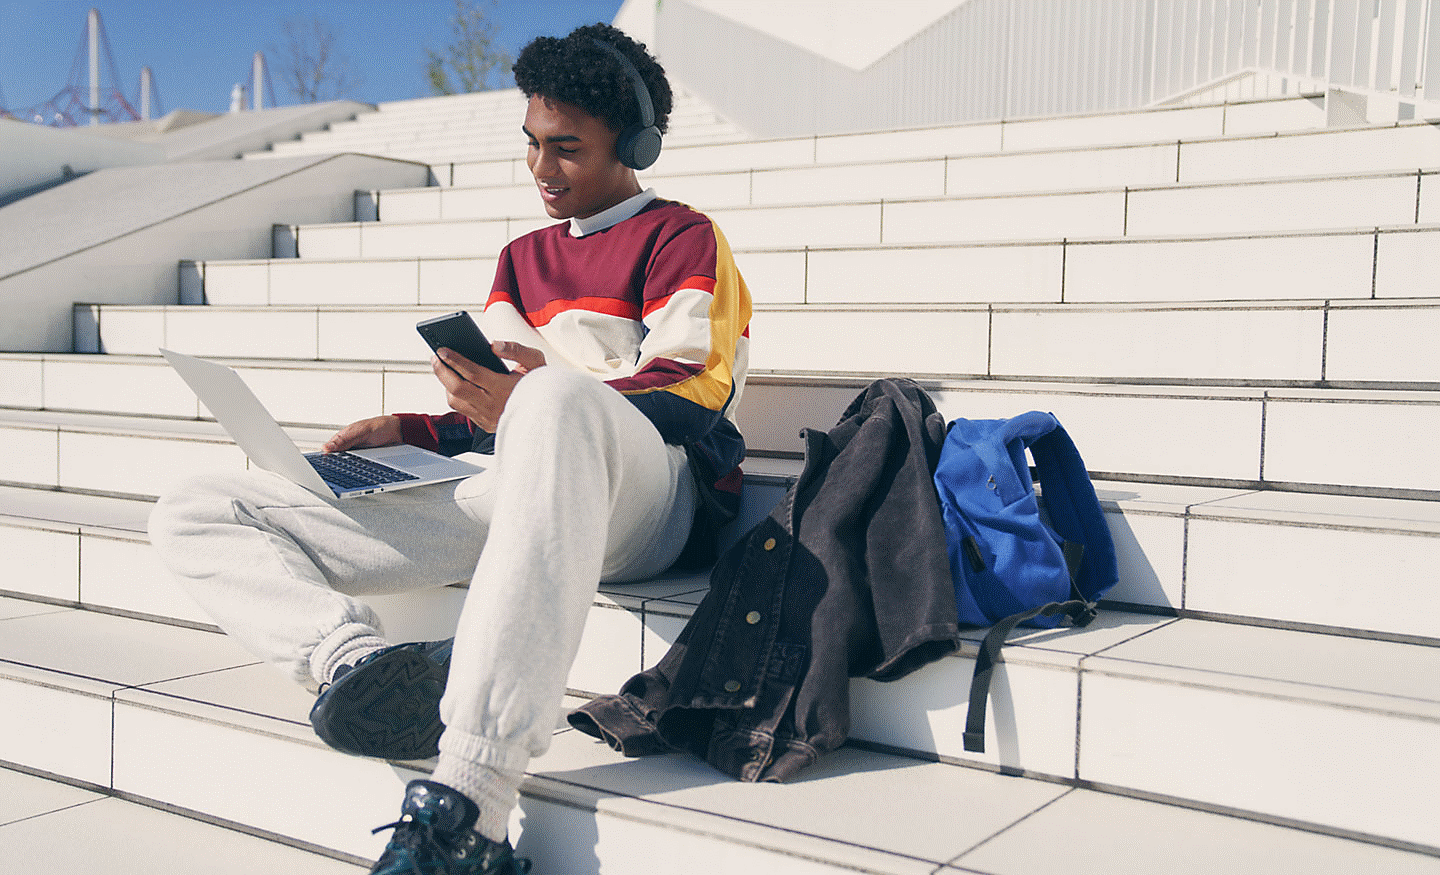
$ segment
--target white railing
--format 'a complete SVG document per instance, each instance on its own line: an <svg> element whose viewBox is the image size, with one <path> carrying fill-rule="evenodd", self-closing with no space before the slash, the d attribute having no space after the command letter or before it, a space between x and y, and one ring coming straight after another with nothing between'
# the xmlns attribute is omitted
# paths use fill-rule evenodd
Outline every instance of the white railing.
<svg viewBox="0 0 1440 875"><path fill-rule="evenodd" d="M1440 17L1431 18L1434 0L1158 0L1153 43L1157 74L1151 90L1158 102L1167 93L1178 95L1205 87L1206 83L1237 75L1284 76L1412 105L1440 96L1440 61L1433 57L1440 48L1440 39L1432 39L1432 27L1440 26Z"/></svg>
<svg viewBox="0 0 1440 875"><path fill-rule="evenodd" d="M664 0L655 19L655 44L667 68L680 82L757 136L788 136L1127 109L1195 100L1262 98L1337 90L1364 98L1371 120L1440 115L1440 0L967 0L863 70L853 69L683 0ZM875 15L885 15L884 3L875 3Z"/></svg>

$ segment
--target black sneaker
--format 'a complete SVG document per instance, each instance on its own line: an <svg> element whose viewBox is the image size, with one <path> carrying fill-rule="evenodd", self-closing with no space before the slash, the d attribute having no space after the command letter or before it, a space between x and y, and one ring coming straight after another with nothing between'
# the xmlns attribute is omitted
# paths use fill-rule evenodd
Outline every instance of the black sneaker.
<svg viewBox="0 0 1440 875"><path fill-rule="evenodd" d="M444 728L439 715L439 703L445 689L453 640L395 645L367 656L354 666L341 666L332 682L322 688L309 716L316 734L328 745L345 753L396 760L428 759L438 754L438 740Z"/></svg>
<svg viewBox="0 0 1440 875"><path fill-rule="evenodd" d="M371 875L522 875L530 872L531 864L528 859L516 858L508 841L495 843L473 831L479 812L474 802L448 787L431 781L415 780L407 785L400 821L377 828L374 833L393 828L392 838L372 870Z"/></svg>

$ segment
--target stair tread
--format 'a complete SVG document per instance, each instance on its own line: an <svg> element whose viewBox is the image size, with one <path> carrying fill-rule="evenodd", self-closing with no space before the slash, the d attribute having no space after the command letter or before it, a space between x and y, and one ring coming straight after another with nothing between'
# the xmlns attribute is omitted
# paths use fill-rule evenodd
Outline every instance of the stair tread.
<svg viewBox="0 0 1440 875"><path fill-rule="evenodd" d="M12 800L11 807L0 811L0 833L6 844L7 865L15 871L65 873L102 870L110 875L147 875L158 871L204 872L208 875L239 875L253 871L303 872L307 875L341 875L366 871L364 867L169 812L0 767L0 799Z"/></svg>
<svg viewBox="0 0 1440 875"><path fill-rule="evenodd" d="M730 870L799 873L1120 873L1440 871L1440 833L1424 801L1440 765L1440 638L1426 625L1424 572L1440 549L1439 473L1410 458L1399 472L1349 464L1360 453L1337 434L1330 453L1308 452L1305 437L1357 424L1391 433L1424 432L1440 405L1440 379L1424 359L1427 309L1440 304L1405 267L1428 258L1440 224L1429 200L1438 174L1426 122L1326 130L1319 97L1275 101L1278 112L1232 103L770 141L748 139L698 101L680 95L655 180L660 191L710 208L774 299L754 305L772 346L759 346L743 415L755 445L741 531L799 475L797 426L825 427L888 360L836 345L830 357L799 342L808 313L850 332L942 348L957 326L992 324L985 357L903 357L949 416L1053 407L1113 479L1095 481L1125 567L1114 600L1087 629L1014 631L992 689L988 754L963 752L964 691L983 630L965 630L957 653L895 683L852 683L852 743L784 786L734 783L689 754L630 760L561 723L549 752L532 763L513 829L541 872ZM75 326L128 356L1 353L0 433L24 451L0 475L0 507L0 541L29 575L0 586L0 763L85 784L63 789L0 767L0 838L34 868L212 869L189 855L228 848L234 870L358 871L386 840L367 831L393 817L401 786L419 767L348 758L321 745L307 724L312 695L223 636L170 580L144 535L152 500L132 497L188 470L242 469L245 459L152 350L159 339L253 356L230 357L282 419L325 423L354 409L423 409L424 345L408 360L401 315L456 308L442 304L80 308ZM199 299L208 268L212 292L239 302L355 298L426 301L476 286L503 241L532 226L515 124L524 96L508 92L396 102L268 151L303 163L343 149L414 156L452 186L366 184L338 201L384 221L279 225L270 247L335 257L184 262L179 300ZM569 683L573 693L605 692L659 657L710 589L707 571L600 587ZM1032 312L1036 329L1079 328L1124 351L1126 333L1170 336L1198 365L1159 355L1113 366L1059 349L1052 362L1011 341ZM448 635L468 590L458 586L373 601L396 640ZM1155 312L1326 310L1319 336L1314 313L1215 315L1213 337L1235 337L1312 351L1303 368L1238 356L1207 364L1203 316L1154 317ZM912 272L970 279L911 304L866 304L871 283L915 295ZM141 808L105 792L321 850L329 860ZM233 341L180 314L238 319ZM364 349L320 341L339 322L342 336L394 341ZM286 429L307 450L332 430L307 425ZM1381 348L1382 322L1415 335ZM130 449L135 475L108 475ZM1012 287L998 280L1034 268L1038 275ZM243 313L291 314L272 327ZM1309 273L1259 287L1300 263ZM1260 278L1232 286L1218 268ZM827 222L812 241L788 231ZM1046 211L1038 225L1002 214ZM919 372L1020 375L1018 380ZM1164 271L1194 274L1165 288Z"/></svg>
<svg viewBox="0 0 1440 875"><path fill-rule="evenodd" d="M1423 871L1436 862L1426 857L1154 802L939 764L915 762L848 747L832 753L790 785L757 785L729 782L692 758L676 754L629 762L587 736L572 732L558 734L549 754L537 761L526 792L562 794L565 789L601 794L600 811L654 819L656 805L717 816L742 841L776 841L781 830L814 837L820 841L896 857L885 869L883 859L860 857L884 872L932 872L931 864L949 864L942 871L1053 873L1215 872L1227 858L1242 872L1263 858L1268 872L1340 871L1368 860ZM1299 865L1290 852L1308 859Z"/></svg>
<svg viewBox="0 0 1440 875"><path fill-rule="evenodd" d="M1354 529L1440 534L1440 501L1398 497L1329 494L1321 492L1262 490L1234 487L1114 480L1099 476L1093 481L1102 506L1120 511ZM230 439L215 421L55 411L37 411L0 408L0 427L49 429L231 443ZM42 489L0 485L0 515L87 525L131 526L147 512L150 502L143 498L105 497ZM782 485L799 475L802 465L798 458L753 456L742 465L748 478ZM303 447L330 437L331 428L286 425L285 430ZM1397 396L1399 401L1414 401L1416 393L1344 393L1365 401Z"/></svg>
<svg viewBox="0 0 1440 875"><path fill-rule="evenodd" d="M1329 238L1358 234L1372 236L1376 233L1418 233L1440 231L1440 224L1423 221L1392 226L1250 231L1220 231L1203 233L1069 236L1063 242L1072 246L1109 245L1138 246L1153 243L1213 242L1302 238ZM1014 239L988 239L899 243L818 244L804 247L793 245L735 247L736 254L783 252L900 252L951 249L994 249L1020 246L1059 245L1062 241L1057 238L1052 240ZM399 255L336 256L254 258L250 259L205 259L208 267L342 264L346 265L494 259L494 255ZM427 224L476 221L472 219L433 219L408 221L338 223L327 227ZM296 305L302 307L349 309L352 305L321 303ZM1250 298L1229 302L1222 299L1193 302L1201 304L1249 303ZM1405 298L1375 299L1403 303ZM1174 302L1154 302L1174 307ZM354 304L363 309L372 305ZM1293 300L1312 300L1301 297Z"/></svg>
<svg viewBox="0 0 1440 875"><path fill-rule="evenodd" d="M1440 642L1430 645L1373 640L1194 619L1177 619L1105 609L1094 623L1084 629L1021 629L1010 634L1003 654L1006 662L1146 677L1162 683L1199 683L1277 696L1297 696L1342 707L1396 710L1429 721L1440 721ZM272 670L252 674L252 680L241 684L225 673L257 665L255 659L227 636L157 622L0 598L7 614L21 614L7 621L0 660L84 679L178 697L174 707L184 711L187 702L251 713L291 723L303 723L308 709L307 694ZM959 657L972 654L985 629L966 629ZM606 593L624 600L623 586Z"/></svg>
<svg viewBox="0 0 1440 875"><path fill-rule="evenodd" d="M1041 837L1086 827L1088 860L1099 872L1213 871L1217 859L1267 859L1267 866L1292 863L1288 853L1299 853L1311 861L1295 871L1423 871L1433 856L1087 789L850 747L831 753L790 785L755 785L731 781L691 756L674 754L629 761L585 735L561 729L548 753L532 763L521 806L555 803L661 827L686 844L724 841L800 859L837 861L864 872L921 873L946 865L976 871L1074 872L1074 862ZM324 751L307 726L309 694L251 658L223 635L0 598L0 676L87 696L115 696L119 702L234 732L253 733ZM1063 635L1038 631L1025 634L1051 639L1007 648L1012 663L1073 661L1081 650L1105 651L1093 661L1142 671L1155 653L1127 653L1187 625L1224 638L1185 641L1173 648L1219 662L1245 657L1267 666L1285 657L1291 670L1329 671L1339 661L1395 676L1435 677L1440 650L1393 645L1356 660L1352 641L1311 635L1322 649L1295 648L1297 632L1263 651L1253 648L1253 630L1197 621L1169 621L1111 613L1102 627ZM1421 721L1440 721L1440 695L1432 689L1423 704L1410 687L1387 692L1386 707L1409 707ZM1306 680L1307 697L1329 697L1338 706L1359 711L1367 706L1343 694L1343 682L1315 685ZM542 854L548 842L574 842L575 836L523 835L519 849L532 842ZM1246 681L1211 665L1212 682ZM1288 691L1293 696L1297 681L1281 678ZM256 770L276 768L272 763L252 763ZM1090 647L1074 646L1080 637L1089 637Z"/></svg>
<svg viewBox="0 0 1440 875"><path fill-rule="evenodd" d="M1306 310L1339 309L1405 310L1440 306L1440 295L1417 295L1412 297L1385 299L1364 298L1270 298L1259 300L1038 302L1032 301L1004 302L937 301L933 302L832 302L820 303L778 302L756 302L752 305L754 312L849 313L1016 312L1060 314L1131 314L1181 312ZM222 319L241 313L307 314L354 313L409 313L418 315L447 310L446 305L411 303L360 303L352 304L296 303L246 304L111 304L95 305L99 312L207 315Z"/></svg>
<svg viewBox="0 0 1440 875"><path fill-rule="evenodd" d="M1317 385L1309 380L1263 380L1251 385L1236 379L1206 380L1180 377L1137 380L1035 375L985 377L980 375L912 374L927 391L955 390L1076 395L1165 397L1230 400L1267 398L1271 399L1433 402L1440 398L1426 383ZM371 375L384 373L429 374L432 367L424 360L301 359L290 357L263 358L228 355L209 355L211 359L241 370L328 372ZM863 372L838 372L789 368L750 370L747 385L856 393L875 379L895 373L870 375ZM102 369L129 366L169 369L160 355L112 354L28 353L0 353L0 364L16 364L54 362L72 366L92 366ZM23 414L32 408L0 406L0 410ZM1032 305L1023 305L1023 310L1037 309Z"/></svg>
<svg viewBox="0 0 1440 875"><path fill-rule="evenodd" d="M1253 144L1257 147L1327 144L1338 150L1356 137L1385 138L1393 131L1398 138L1412 132L1429 133L1427 123L1417 122L1392 126L1292 131L1266 135L1242 134L1152 141L1138 140L1131 142L1083 146L1045 146L996 151L960 152L939 148L930 152L878 157L870 156L826 160L817 155L812 163L746 161L736 166L721 166L713 169L661 170L646 179L658 187L689 179L729 175L780 174L795 172L873 171L888 167L952 161L957 165L952 172L964 172L966 163L979 164L1001 160L1018 163L1089 153L1113 155L1154 150L1180 151L1183 158L1187 147L1212 150L1232 145ZM1189 185L1263 182L1337 177L1311 172L1282 172L1276 177L1255 174L1247 163L1222 177L1191 178L1182 173L1176 184ZM429 193L443 197L442 192L477 192L501 190L533 190L533 185L528 181L484 182L383 190L383 194L409 194ZM1414 174L1425 163L1394 158L1394 163L1364 165L1347 171L1346 175ZM502 160L450 163L458 165L508 164ZM957 196L974 196L981 192L964 193L966 183L957 183ZM1016 192L1035 193L1034 186L1025 186ZM992 186L984 186L985 193L997 194ZM698 148L726 145L703 143ZM672 153L687 146L669 148ZM1426 167L1440 167L1433 162Z"/></svg>
<svg viewBox="0 0 1440 875"><path fill-rule="evenodd" d="M0 516L60 524L73 527L97 527L133 532L143 532L153 501L81 494L0 485Z"/></svg>
<svg viewBox="0 0 1440 875"><path fill-rule="evenodd" d="M1210 181L1157 182L1140 185L1098 185L1073 188L995 192L962 192L951 194L912 195L894 198L858 196L849 199L820 201L808 200L717 207L706 211L723 225L726 216L733 213L805 209L828 210L863 205L883 205L888 208L912 204L920 205L956 202L1032 199L1099 194L1131 195L1164 192L1204 191L1230 188L1265 189L1282 186L1300 187L1328 183L1360 183L1399 179L1412 180L1440 173L1440 163L1414 169L1318 174L1290 177L1264 177ZM364 221L301 223L295 226L302 230L384 225L407 226L430 226L514 220L525 222L540 221L537 211L520 214L504 213L447 218L413 219L380 222ZM1315 233L1352 227L1373 229L1376 225L1360 221L1351 226L1302 226L1294 228L1241 227L1237 232L1259 237L1269 233ZM1211 236L1203 231L1165 235L1184 238ZM1079 240L1096 235L1092 233L1076 235ZM1402 227L1413 227L1414 223L1407 221ZM1159 236L1141 232L1141 237ZM436 187L437 193L450 190Z"/></svg>

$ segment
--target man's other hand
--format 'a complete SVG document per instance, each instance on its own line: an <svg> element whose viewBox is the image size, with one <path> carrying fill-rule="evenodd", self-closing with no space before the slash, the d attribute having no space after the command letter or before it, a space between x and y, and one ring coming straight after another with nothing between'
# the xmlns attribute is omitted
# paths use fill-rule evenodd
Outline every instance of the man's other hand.
<svg viewBox="0 0 1440 875"><path fill-rule="evenodd" d="M328 440L322 448L324 452L330 453L359 448L369 448L395 445L403 442L400 418L393 415L383 415L358 421L344 427Z"/></svg>

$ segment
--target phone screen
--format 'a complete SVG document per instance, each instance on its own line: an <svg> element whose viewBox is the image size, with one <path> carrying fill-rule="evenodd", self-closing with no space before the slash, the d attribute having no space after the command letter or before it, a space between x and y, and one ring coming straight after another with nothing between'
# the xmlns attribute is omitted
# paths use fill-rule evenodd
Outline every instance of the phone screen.
<svg viewBox="0 0 1440 875"><path fill-rule="evenodd" d="M467 312L461 311L419 322L416 326L417 330L433 350L448 347L468 359L499 373L508 374L510 370L491 348L490 343Z"/></svg>

